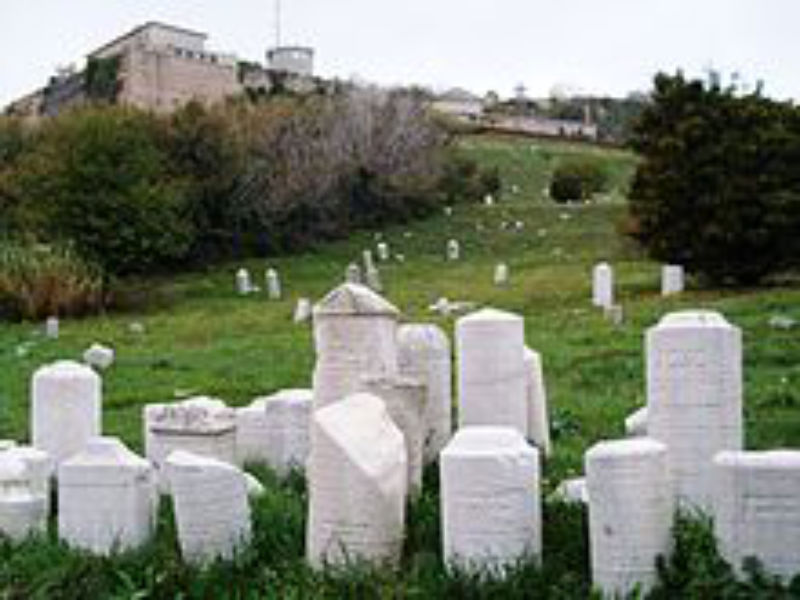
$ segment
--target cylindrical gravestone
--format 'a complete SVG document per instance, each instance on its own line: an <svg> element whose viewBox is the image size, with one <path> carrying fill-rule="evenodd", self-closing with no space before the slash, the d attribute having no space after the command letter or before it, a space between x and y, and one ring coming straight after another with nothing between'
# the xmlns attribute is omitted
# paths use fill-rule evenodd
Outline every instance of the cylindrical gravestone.
<svg viewBox="0 0 800 600"><path fill-rule="evenodd" d="M674 506L670 490L667 461L667 449L665 445L648 438L633 439L598 443L587 451L585 458L585 469L589 503L589 520L592 578L594 585L609 597L624 597L638 585L646 592L656 580L656 558L659 554L667 555L670 550L672 521Z"/></svg>
<svg viewBox="0 0 800 600"><path fill-rule="evenodd" d="M686 311L668 314L647 331L647 430L649 436L666 444L669 450L670 470L675 493L681 503L707 510L711 510L713 490L711 483L712 459L721 450L736 450L742 448L742 358L740 330L726 321L720 314L708 311Z"/></svg>
<svg viewBox="0 0 800 600"><path fill-rule="evenodd" d="M99 435L101 430L101 379L90 367L71 361L59 361L40 368L33 374L31 390L31 417L33 445L49 454L56 464L80 451L89 439Z"/></svg>
<svg viewBox="0 0 800 600"><path fill-rule="evenodd" d="M611 266L604 262L596 264L593 270L593 292L592 299L593 305L603 308L610 308L613 304L613 271Z"/></svg>
<svg viewBox="0 0 800 600"><path fill-rule="evenodd" d="M329 293L314 309L314 338L317 357L313 378L314 402L315 410L344 398L360 389L362 377L371 375L382 376L393 376L398 374L396 337L398 310L383 298L365 286L354 284L343 284Z"/></svg>
<svg viewBox="0 0 800 600"><path fill-rule="evenodd" d="M662 295L668 295L682 292L684 288L684 271L682 265L662 265L662 274L661 291Z"/></svg>
<svg viewBox="0 0 800 600"><path fill-rule="evenodd" d="M427 324L409 324L398 327L398 358L400 372L404 375L418 379L425 383L427 396L424 421L426 426L424 449L425 462L430 463L437 459L440 451L450 439L452 428L452 366L450 342L446 334L437 325Z"/></svg>
<svg viewBox="0 0 800 600"><path fill-rule="evenodd" d="M759 452L726 451L717 454L714 463L714 529L722 555L740 574L745 557L756 556L768 573L778 575L787 580L800 572L800 450L776 450Z"/></svg>
<svg viewBox="0 0 800 600"><path fill-rule="evenodd" d="M526 378L524 362L524 320L517 315L489 308L472 313L459 319L456 324L459 397L459 426L476 425L514 426L523 436L527 434L528 415L526 397Z"/></svg>
<svg viewBox="0 0 800 600"><path fill-rule="evenodd" d="M461 428L442 452L440 465L441 479L442 531L444 558L448 565L470 570L493 570L502 575L504 567L526 557L538 557L541 552L541 511L538 451L526 443L522 435L513 428L481 426Z"/></svg>

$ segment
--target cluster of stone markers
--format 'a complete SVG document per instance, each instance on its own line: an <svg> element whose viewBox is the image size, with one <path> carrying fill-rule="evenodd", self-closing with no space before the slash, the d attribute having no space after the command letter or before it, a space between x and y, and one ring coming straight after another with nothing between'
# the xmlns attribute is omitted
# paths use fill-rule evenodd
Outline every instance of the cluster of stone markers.
<svg viewBox="0 0 800 600"><path fill-rule="evenodd" d="M430 324L398 324L399 311L369 287L347 282L330 292L312 311L316 359L312 390L284 390L236 410L215 399L202 397L143 408L145 457L138 457L115 438L101 437L101 379L89 366L63 361L42 367L33 374L31 390L32 447L0 446L0 530L17 539L46 526L51 475L57 482L59 536L70 545L102 554L138 546L152 536L159 495L171 494L183 559L198 563L231 556L251 538L250 497L263 491L241 468L246 461L266 461L282 476L294 467L305 468L308 486L307 561L315 566L359 560L396 565L404 540L407 500L422 491L422 467L439 458L443 557L447 564L470 570L502 570L522 558L542 559L540 463L550 452L548 410L540 355L525 345L522 317L486 307L456 320L455 330L458 424L453 436L451 343L442 329ZM720 315L710 312L670 313L646 333L648 410L636 416L636 429L650 437L599 442L585 454L586 483L572 482L588 502L593 583L606 594L624 594L638 585L646 590L654 581L656 555L669 553L673 509L680 504L699 507L712 514L723 554L737 567L744 556L757 555L771 572L789 576L800 569L800 451L742 452L741 334Z"/></svg>

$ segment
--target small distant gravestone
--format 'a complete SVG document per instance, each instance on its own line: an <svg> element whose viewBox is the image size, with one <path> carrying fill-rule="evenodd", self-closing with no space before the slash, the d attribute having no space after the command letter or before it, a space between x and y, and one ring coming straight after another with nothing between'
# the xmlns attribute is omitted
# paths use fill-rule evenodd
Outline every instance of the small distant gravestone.
<svg viewBox="0 0 800 600"><path fill-rule="evenodd" d="M621 304L612 304L612 305L604 307L604 316L609 322L615 326L619 326L622 325L624 318L624 313L623 308Z"/></svg>
<svg viewBox="0 0 800 600"><path fill-rule="evenodd" d="M244 268L240 268L236 273L235 280L236 290L239 295L247 295L252 291L252 287L249 272Z"/></svg>
<svg viewBox="0 0 800 600"><path fill-rule="evenodd" d="M345 279L346 283L357 284L362 284L362 274L360 266L354 262L349 264L346 270Z"/></svg>
<svg viewBox="0 0 800 600"><path fill-rule="evenodd" d="M381 280L380 273L377 267L373 265L372 268L366 269L366 283L368 287L374 291L379 293L383 291L382 281Z"/></svg>
<svg viewBox="0 0 800 600"><path fill-rule="evenodd" d="M307 298L299 298L297 301L293 317L294 323L298 324L306 322L312 317L312 308L311 301Z"/></svg>
<svg viewBox="0 0 800 600"><path fill-rule="evenodd" d="M373 257L372 251L368 249L364 249L362 253L362 257L364 269L365 273L369 271L371 268L375 268L375 265Z"/></svg>
<svg viewBox="0 0 800 600"><path fill-rule="evenodd" d="M662 279L661 292L663 296L680 293L684 290L684 271L682 265L662 265Z"/></svg>
<svg viewBox="0 0 800 600"><path fill-rule="evenodd" d="M86 364L104 370L111 366L114 362L115 354L114 350L111 348L98 343L93 343L83 354L83 359Z"/></svg>
<svg viewBox="0 0 800 600"><path fill-rule="evenodd" d="M490 194L488 194L484 196L484 204L487 206L493 206L495 202L494 197Z"/></svg>
<svg viewBox="0 0 800 600"><path fill-rule="evenodd" d="M450 261L458 261L460 258L460 245L458 241L454 239L450 239L447 244L447 259Z"/></svg>
<svg viewBox="0 0 800 600"><path fill-rule="evenodd" d="M277 271L272 268L267 269L265 277L268 296L269 300L280 300L282 295L280 278Z"/></svg>
<svg viewBox="0 0 800 600"><path fill-rule="evenodd" d="M46 319L45 326L45 334L47 338L53 339L57 339L59 336L59 319L55 316L51 316Z"/></svg>
<svg viewBox="0 0 800 600"><path fill-rule="evenodd" d="M506 263L498 263L495 268L494 273L494 285L499 286L504 286L508 285L509 281L509 269Z"/></svg>
<svg viewBox="0 0 800 600"><path fill-rule="evenodd" d="M608 263L603 262L596 264L593 270L592 285L592 299L593 305L603 308L607 308L613 306L613 269Z"/></svg>
<svg viewBox="0 0 800 600"><path fill-rule="evenodd" d="M389 247L387 243L381 240L376 247L377 251L378 259L383 262L388 261L390 257L390 251Z"/></svg>

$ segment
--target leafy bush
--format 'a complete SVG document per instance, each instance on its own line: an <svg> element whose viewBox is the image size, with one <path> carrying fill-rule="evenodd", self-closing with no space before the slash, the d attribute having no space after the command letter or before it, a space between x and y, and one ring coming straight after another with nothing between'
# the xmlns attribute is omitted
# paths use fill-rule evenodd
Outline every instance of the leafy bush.
<svg viewBox="0 0 800 600"><path fill-rule="evenodd" d="M566 159L558 164L552 176L550 187L550 196L557 202L581 201L589 199L593 194L603 191L607 187L608 175L602 164L589 158Z"/></svg>
<svg viewBox="0 0 800 600"><path fill-rule="evenodd" d="M658 74L651 101L634 128L633 146L642 156L631 190L630 211L635 223L629 228L652 257L660 261L683 264L689 272L700 274L716 284L753 284L770 274L797 266L800 262L800 181L797 166L800 162L800 110L789 103L778 103L761 97L758 92L741 96L733 88L723 89L717 84L707 85L698 80L688 81L680 74L673 76Z"/></svg>
<svg viewBox="0 0 800 600"><path fill-rule="evenodd" d="M33 245L7 241L0 243L0 318L17 318L39 319L52 315L71 316L94 312L102 307L104 298L102 280L99 270L80 259L69 246L55 246Z"/></svg>

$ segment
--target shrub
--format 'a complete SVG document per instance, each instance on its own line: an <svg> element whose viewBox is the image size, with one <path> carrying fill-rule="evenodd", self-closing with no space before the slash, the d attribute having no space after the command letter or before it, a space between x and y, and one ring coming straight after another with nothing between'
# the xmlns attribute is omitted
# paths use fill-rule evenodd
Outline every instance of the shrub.
<svg viewBox="0 0 800 600"><path fill-rule="evenodd" d="M602 164L589 158L566 159L559 163L553 174L550 186L550 196L557 202L581 201L589 199L593 194L603 191L607 187L608 175Z"/></svg>
<svg viewBox="0 0 800 600"><path fill-rule="evenodd" d="M51 315L72 316L95 312L102 307L104 298L102 278L98 269L80 259L70 247L37 245L7 241L0 243L0 317L11 319L40 319Z"/></svg>
<svg viewBox="0 0 800 600"><path fill-rule="evenodd" d="M654 259L683 264L687 270L718 284L754 284L770 274L800 265L800 179L797 169L800 159L800 110L789 103L777 103L761 97L758 92L742 96L717 84L706 85L698 80L688 81L680 74L673 76L658 74L651 101L634 128L633 146L642 156L631 190L630 211L637 224L631 228L636 238Z"/></svg>

